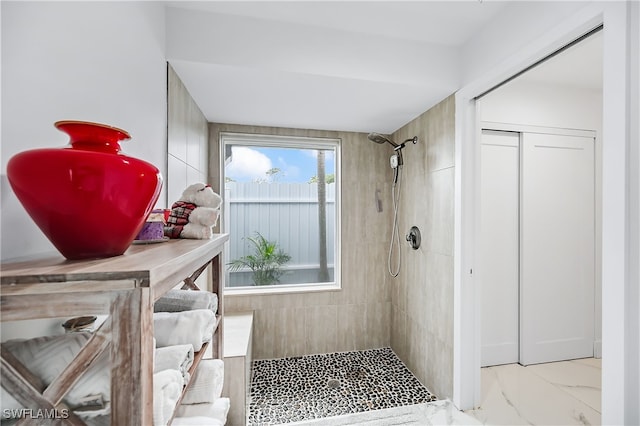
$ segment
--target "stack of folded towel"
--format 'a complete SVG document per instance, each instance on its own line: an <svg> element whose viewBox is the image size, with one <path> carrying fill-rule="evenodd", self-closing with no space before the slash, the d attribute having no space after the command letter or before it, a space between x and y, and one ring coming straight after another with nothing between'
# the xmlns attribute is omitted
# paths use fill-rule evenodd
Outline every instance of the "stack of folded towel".
<svg viewBox="0 0 640 426"><path fill-rule="evenodd" d="M191 384L185 393L178 414L183 420L174 419L173 424L191 424L224 425L229 407L229 399L221 397L224 373L223 362L217 359L202 359L192 379L189 372L194 362L194 353L200 350L203 344L211 340L216 323L217 298L215 294L203 291L172 290L156 302L154 309L154 356L153 380L154 402L153 407L154 425L166 425L171 418L185 386L191 380ZM91 332L76 332L57 336L47 336L24 340L12 340L2 343L3 349L7 350L47 386L58 377L91 337ZM110 369L109 350L105 350L90 369L85 372L64 398L65 403L88 424L97 426L109 423L111 378ZM4 413L20 412L21 404L2 388L0 402ZM205 418L207 422L199 424L197 417Z"/></svg>
<svg viewBox="0 0 640 426"><path fill-rule="evenodd" d="M217 313L218 301L217 294L203 291L179 290L173 290L169 291L154 303L154 312L179 312L198 309L209 309L215 314Z"/></svg>
<svg viewBox="0 0 640 426"><path fill-rule="evenodd" d="M189 369L193 363L194 359L194 353L193 346L188 344L183 345L176 345L159 348L156 349L154 353L154 374L167 370L173 370L178 371L183 379L183 384L186 385L189 381L190 378Z"/></svg>
<svg viewBox="0 0 640 426"><path fill-rule="evenodd" d="M154 379L154 426L166 425L182 392L182 385L179 392L175 392L178 377L182 378L182 384L189 384L182 397L181 404L172 423L174 425L225 425L230 403L229 398L221 398L224 374L224 365L221 359L202 359L191 378L188 371L193 362L193 354L201 349L203 344L211 340L216 323L215 313L217 312L218 299L216 294L202 291L170 290L154 304L154 333L156 345ZM164 371L179 371L179 375L161 372Z"/></svg>
<svg viewBox="0 0 640 426"><path fill-rule="evenodd" d="M67 366L80 351L92 334L88 332L78 332L55 336L46 336L29 339L18 339L6 341L2 344L3 349L7 350L31 372L47 386L60 375ZM71 408L96 413L103 413L110 398L110 387L109 350L101 354L94 365L80 377L74 386L65 397L65 403ZM22 408L21 404L2 388L2 393L1 397L3 413L15 413L10 410Z"/></svg>
<svg viewBox="0 0 640 426"><path fill-rule="evenodd" d="M178 408L172 425L196 425L203 424L211 426L220 426L225 424L230 405L230 399L221 397L224 374L224 366L221 359L202 359L195 372L190 385L184 393L181 404ZM154 426L166 425L173 413L183 389L182 376L177 370L169 369L154 374Z"/></svg>
<svg viewBox="0 0 640 426"><path fill-rule="evenodd" d="M224 375L224 365L222 360L218 359L203 359L198 366L195 372L190 386L185 392L182 402L177 411L176 417L172 423L174 425L203 425L216 426L225 424L230 405L230 399L221 397Z"/></svg>
<svg viewBox="0 0 640 426"><path fill-rule="evenodd" d="M190 405L181 405L178 411L178 416L173 420L172 425L194 426L196 425L219 426L225 425L227 416L230 406L230 402L229 398L218 398L212 403L206 403Z"/></svg>
<svg viewBox="0 0 640 426"><path fill-rule="evenodd" d="M153 382L153 420L154 426L162 426L167 425L172 416L178 400L182 392L184 384L182 375L176 370L169 369L154 373Z"/></svg>
<svg viewBox="0 0 640 426"><path fill-rule="evenodd" d="M178 345L190 344L195 352L199 351L204 343L211 341L216 322L215 314L210 309L197 309L188 311L176 312L157 312L153 314L154 324L154 332L157 348Z"/></svg>

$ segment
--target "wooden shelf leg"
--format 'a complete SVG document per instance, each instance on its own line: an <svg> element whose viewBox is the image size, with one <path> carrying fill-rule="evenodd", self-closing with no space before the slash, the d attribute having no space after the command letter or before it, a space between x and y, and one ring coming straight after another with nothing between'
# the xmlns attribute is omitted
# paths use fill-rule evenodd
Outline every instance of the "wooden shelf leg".
<svg viewBox="0 0 640 426"><path fill-rule="evenodd" d="M214 339L213 350L213 357L215 358L224 359L224 349L223 345L224 341L224 299L223 295L224 291L224 278L225 274L222 259L221 260L222 254L218 254L211 260L212 270L212 292L218 294L218 306L217 313L220 317L220 322L213 338Z"/></svg>
<svg viewBox="0 0 640 426"><path fill-rule="evenodd" d="M138 288L134 290L120 292L114 299L111 306L112 323L111 366L111 425L133 424L138 425L153 425L153 310L149 288Z"/></svg>

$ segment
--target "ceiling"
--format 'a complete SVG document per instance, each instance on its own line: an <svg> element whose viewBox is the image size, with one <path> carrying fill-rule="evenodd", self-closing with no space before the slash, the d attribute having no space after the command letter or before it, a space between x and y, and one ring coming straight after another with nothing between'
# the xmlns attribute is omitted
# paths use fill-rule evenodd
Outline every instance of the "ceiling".
<svg viewBox="0 0 640 426"><path fill-rule="evenodd" d="M314 129L391 133L459 89L462 83L463 46L509 7L517 7L519 2L461 1L197 1L167 1L167 58L208 120L214 122ZM565 83L591 85L598 83L597 71L585 65L594 60L594 49L583 47L568 60L562 61L563 54L544 64L534 77L539 80L559 79ZM580 81L573 74L577 65L590 71L581 74Z"/></svg>

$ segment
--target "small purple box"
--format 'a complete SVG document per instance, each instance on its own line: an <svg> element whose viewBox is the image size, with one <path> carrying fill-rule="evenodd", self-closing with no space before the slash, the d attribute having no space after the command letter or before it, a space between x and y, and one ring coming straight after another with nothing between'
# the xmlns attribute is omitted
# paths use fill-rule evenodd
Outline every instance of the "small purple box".
<svg viewBox="0 0 640 426"><path fill-rule="evenodd" d="M138 234L135 239L138 240L143 240L147 241L152 240L162 240L164 237L164 210L153 210L150 214L146 221L141 230Z"/></svg>

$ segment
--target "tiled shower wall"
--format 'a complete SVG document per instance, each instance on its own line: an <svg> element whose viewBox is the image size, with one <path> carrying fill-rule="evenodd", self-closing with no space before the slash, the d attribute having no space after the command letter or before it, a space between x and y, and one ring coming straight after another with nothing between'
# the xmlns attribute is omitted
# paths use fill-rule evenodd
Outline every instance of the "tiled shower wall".
<svg viewBox="0 0 640 426"><path fill-rule="evenodd" d="M404 150L404 161L399 221L399 227L402 243L403 266L400 275L391 281L392 319L391 346L412 372L439 398L453 397L453 327L454 171L454 130L455 120L454 97L450 96L394 133L393 138L398 142L417 135L420 141L415 145L409 143ZM403 238L414 224L421 230L422 246L414 251Z"/></svg>
<svg viewBox="0 0 640 426"><path fill-rule="evenodd" d="M171 208L172 204L178 200L187 186L197 182L210 183L207 178L208 134L208 124L203 114L180 79L171 66L167 63L167 142L168 160L167 174L164 184L167 188L167 208ZM212 269L208 267L207 274L202 274L196 282L202 288L207 288L211 290L209 277ZM160 200L156 207L162 207Z"/></svg>
<svg viewBox="0 0 640 426"><path fill-rule="evenodd" d="M199 182L206 182L207 176L208 138L208 124L203 114L171 66L167 64L168 92L167 97L168 107L167 127L168 143L168 159L166 184L167 188L167 207L171 207L172 203L178 200L184 190L188 185Z"/></svg>
<svg viewBox="0 0 640 426"><path fill-rule="evenodd" d="M391 314L391 288L386 270L387 243L390 231L391 194L390 187L391 174L388 165L388 157L390 150L369 141L365 133L322 131L248 126L210 123L210 182L219 182L219 132L251 133L309 137L341 138L342 166L342 233L341 238L342 290L292 294L248 295L225 296L225 313L254 311L253 356L256 360L341 351L358 350L390 346ZM383 211L379 213L376 207L376 190L382 202Z"/></svg>

